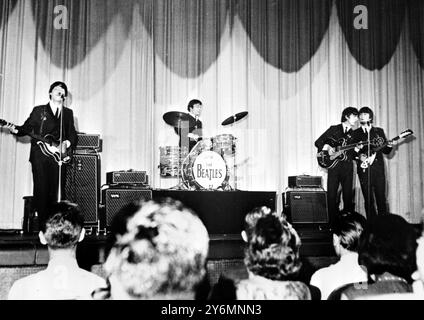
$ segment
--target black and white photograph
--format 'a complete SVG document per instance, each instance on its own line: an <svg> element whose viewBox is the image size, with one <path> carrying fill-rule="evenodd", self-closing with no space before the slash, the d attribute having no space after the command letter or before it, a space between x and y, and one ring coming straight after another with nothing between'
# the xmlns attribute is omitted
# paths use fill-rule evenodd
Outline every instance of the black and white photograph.
<svg viewBox="0 0 424 320"><path fill-rule="evenodd" d="M272 318L267 299L278 309L288 300L313 300L318 306L322 300L424 300L424 0L0 0L0 300L161 300L152 310L161 319L215 317L235 317Z"/></svg>

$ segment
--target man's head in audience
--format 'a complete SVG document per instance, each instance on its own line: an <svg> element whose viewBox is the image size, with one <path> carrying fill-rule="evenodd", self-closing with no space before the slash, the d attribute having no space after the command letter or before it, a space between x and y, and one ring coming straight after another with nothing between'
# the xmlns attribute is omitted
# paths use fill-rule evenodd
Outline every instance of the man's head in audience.
<svg viewBox="0 0 424 320"><path fill-rule="evenodd" d="M368 224L361 235L358 252L359 256L358 262L367 269L368 275L381 275L387 272L391 274L402 278L410 282L412 281L411 276L416 269L416 252L417 244L416 239L417 237L414 229L405 219L398 215L389 214L379 215Z"/></svg>
<svg viewBox="0 0 424 320"><path fill-rule="evenodd" d="M248 270L254 274L273 280L288 280L297 275L301 267L299 255L299 250L301 243L299 236L289 223L286 220L284 216L278 216L268 208L264 207L255 209L246 216L245 220L246 224L245 235L247 242L247 247L245 255L245 262Z"/></svg>
<svg viewBox="0 0 424 320"><path fill-rule="evenodd" d="M83 240L85 235L85 229L83 228L84 220L77 205L69 202L64 201L54 205L52 214L48 220L47 220L39 234L40 242L48 247L51 259L53 254L60 252L67 252L75 257L75 255L77 244Z"/></svg>
<svg viewBox="0 0 424 320"><path fill-rule="evenodd" d="M190 210L185 207L179 202L168 199L160 203L152 201L138 204L136 212L134 212L134 205L127 208L133 212L126 215L120 211L126 217L121 221L126 221L126 230L121 230L115 235L116 241L111 250L104 267L109 276L111 287L111 295L113 299L193 299L196 287L203 279L206 273L206 260L208 251L209 239L207 231L200 219Z"/></svg>
<svg viewBox="0 0 424 320"><path fill-rule="evenodd" d="M365 226L366 220L361 214L355 212L351 213L351 214L339 217L337 221L334 226L333 237L333 244L335 251L338 256L342 256L349 252L357 252L358 250L360 236Z"/></svg>

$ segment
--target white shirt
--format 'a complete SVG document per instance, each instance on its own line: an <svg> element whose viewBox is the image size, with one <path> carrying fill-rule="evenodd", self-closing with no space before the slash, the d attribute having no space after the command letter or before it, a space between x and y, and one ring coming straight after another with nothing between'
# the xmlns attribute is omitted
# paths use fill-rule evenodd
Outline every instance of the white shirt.
<svg viewBox="0 0 424 320"><path fill-rule="evenodd" d="M331 265L328 267L317 270L313 275L311 279L310 284L320 289L321 293L321 299L326 300L331 293L336 289L347 284L359 282L367 282L367 273L358 265L358 254L354 252L349 252L341 257L341 259L335 264Z"/></svg>
<svg viewBox="0 0 424 320"><path fill-rule="evenodd" d="M46 269L18 280L13 285L9 292L8 299L11 300L58 300L91 299L91 295L92 291L98 288L107 286L105 280L95 274L79 268L76 260L72 258L63 258L59 259L54 259L50 261Z"/></svg>
<svg viewBox="0 0 424 320"><path fill-rule="evenodd" d="M59 107L54 103L53 104L50 100L49 104L51 109L53 113L53 115L56 115L56 111L58 111L59 112L58 115L60 115L61 108L60 110ZM58 110L59 108L59 111Z"/></svg>
<svg viewBox="0 0 424 320"><path fill-rule="evenodd" d="M343 128L343 132L345 133L350 130L351 130L351 127L350 126L345 124L346 123L342 123Z"/></svg>

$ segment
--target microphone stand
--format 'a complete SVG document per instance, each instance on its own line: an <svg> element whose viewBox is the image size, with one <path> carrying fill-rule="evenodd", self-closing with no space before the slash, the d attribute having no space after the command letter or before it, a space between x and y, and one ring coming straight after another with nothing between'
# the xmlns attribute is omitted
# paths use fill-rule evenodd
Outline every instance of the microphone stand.
<svg viewBox="0 0 424 320"><path fill-rule="evenodd" d="M62 176L63 156L62 148L63 140L63 109L64 97L62 97L62 103L60 107L60 114L59 119L60 119L59 148L60 159L58 163L59 168L58 179L58 193L57 202L61 202L62 200Z"/></svg>
<svg viewBox="0 0 424 320"><path fill-rule="evenodd" d="M375 204L371 204L371 176L370 163L367 168L367 200L368 198L367 212L370 212L370 206ZM370 147L371 149L370 134L371 127L368 129L367 127L367 159L369 159L371 154ZM371 125L370 124L368 121L367 126Z"/></svg>

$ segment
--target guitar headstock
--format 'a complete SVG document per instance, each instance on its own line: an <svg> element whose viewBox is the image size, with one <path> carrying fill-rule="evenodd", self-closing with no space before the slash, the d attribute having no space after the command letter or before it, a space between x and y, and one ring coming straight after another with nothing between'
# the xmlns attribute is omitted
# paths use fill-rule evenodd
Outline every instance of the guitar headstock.
<svg viewBox="0 0 424 320"><path fill-rule="evenodd" d="M402 131L399 135L400 138L404 138L413 134L413 131L411 129L407 129L407 130Z"/></svg>
<svg viewBox="0 0 424 320"><path fill-rule="evenodd" d="M0 119L0 126L4 126L7 125L8 122L2 119Z"/></svg>

